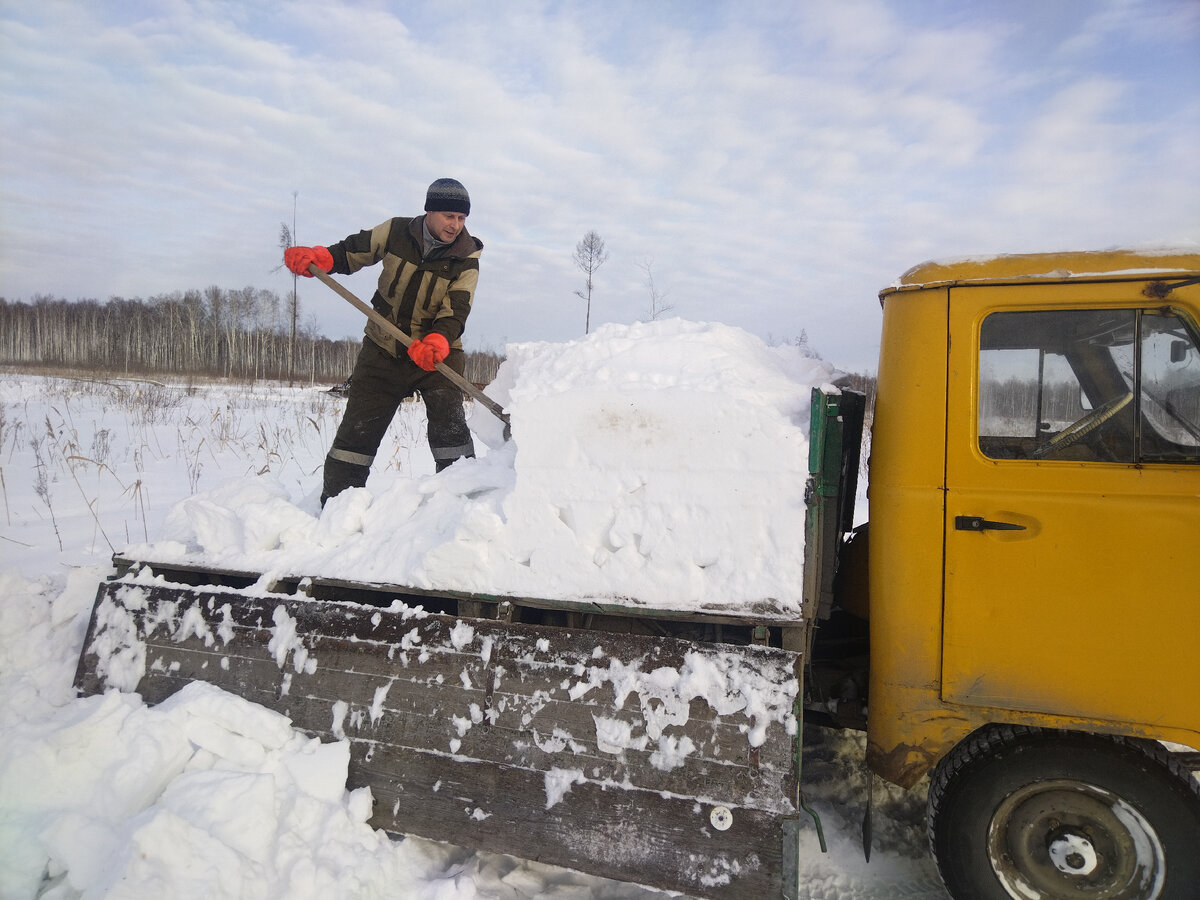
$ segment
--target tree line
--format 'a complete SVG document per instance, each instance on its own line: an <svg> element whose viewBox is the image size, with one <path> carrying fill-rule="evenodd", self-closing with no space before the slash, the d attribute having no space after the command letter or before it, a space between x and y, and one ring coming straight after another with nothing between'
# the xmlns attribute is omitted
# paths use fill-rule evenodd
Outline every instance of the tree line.
<svg viewBox="0 0 1200 900"><path fill-rule="evenodd" d="M1035 379L1024 379L1010 377L1004 380L983 380L979 388L980 415L984 419L1005 419L1025 422L1032 421L1040 413L1042 419L1071 422L1078 418L1086 411L1082 405L1081 389L1078 385L1067 382L1049 382L1041 384Z"/></svg>
<svg viewBox="0 0 1200 900"><path fill-rule="evenodd" d="M276 292L250 287L230 290L212 286L202 291L192 290L147 298L71 301L39 294L29 302L10 302L0 297L0 364L31 368L66 368L136 375L167 374L247 380L268 379L339 383L348 379L361 342L358 338L329 339L310 327L298 327L293 340L287 308ZM467 379L483 385L492 379L502 359L497 353L468 353Z"/></svg>

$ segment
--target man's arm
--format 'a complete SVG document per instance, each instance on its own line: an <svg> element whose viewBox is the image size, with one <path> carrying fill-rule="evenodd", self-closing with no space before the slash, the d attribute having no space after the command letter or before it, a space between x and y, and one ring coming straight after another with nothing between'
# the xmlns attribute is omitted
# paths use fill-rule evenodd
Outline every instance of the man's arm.
<svg viewBox="0 0 1200 900"><path fill-rule="evenodd" d="M390 219L370 229L361 231L327 247L333 259L332 272L344 275L352 274L363 268L378 263L385 253L392 230L400 220Z"/></svg>

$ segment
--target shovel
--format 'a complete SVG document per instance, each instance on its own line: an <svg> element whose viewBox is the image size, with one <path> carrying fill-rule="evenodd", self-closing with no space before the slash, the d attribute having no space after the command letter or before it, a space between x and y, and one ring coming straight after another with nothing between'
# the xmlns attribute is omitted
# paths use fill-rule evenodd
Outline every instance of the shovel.
<svg viewBox="0 0 1200 900"><path fill-rule="evenodd" d="M370 320L383 329L407 348L413 343L413 339L402 331L394 324L314 264L310 264L308 271L365 314ZM436 370L499 419L504 425L503 437L506 442L512 437L509 417L500 405L486 395L453 369L438 361L435 365Z"/></svg>

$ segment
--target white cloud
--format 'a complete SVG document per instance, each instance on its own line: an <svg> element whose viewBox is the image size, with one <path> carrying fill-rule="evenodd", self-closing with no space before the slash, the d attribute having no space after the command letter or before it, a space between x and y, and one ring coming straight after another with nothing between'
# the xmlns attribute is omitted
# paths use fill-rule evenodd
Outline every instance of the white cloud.
<svg viewBox="0 0 1200 900"><path fill-rule="evenodd" d="M581 275L570 262L575 242L591 227L603 234L612 256L599 275L593 323L644 315L649 299L641 263L652 257L656 283L683 317L728 321L780 339L806 330L825 355L854 368L870 366L879 318L875 291L919 259L941 255L1135 242L1144 235L1200 236L1194 168L1200 67L1177 38L1159 56L1146 55L1147 22L1197 30L1183 3L1108 4L1093 18L1019 3L1017 16L946 5L941 16L896 2L697 4L469 3L454 17L440 4L289 3L285 6L176 0L143 8L50 3L4 7L0 21L0 294L14 300L44 291L74 296L143 295L215 285L289 288L278 267L278 223L291 220L293 192L299 191L298 237L305 243L330 242L391 215L418 213L426 183L445 174L463 179L475 198L470 227L486 241L480 296L467 334L482 343L574 337L582 330ZM337 334L358 332L357 315L318 285L304 284L301 301ZM370 293L375 278L368 272L350 280L360 294Z"/></svg>

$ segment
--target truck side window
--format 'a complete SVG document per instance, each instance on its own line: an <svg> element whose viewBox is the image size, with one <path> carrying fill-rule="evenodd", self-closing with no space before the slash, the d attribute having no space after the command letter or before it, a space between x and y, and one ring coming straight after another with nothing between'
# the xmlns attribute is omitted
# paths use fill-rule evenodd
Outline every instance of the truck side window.
<svg viewBox="0 0 1200 900"><path fill-rule="evenodd" d="M985 318L981 328L978 379L978 437L980 452L994 459L1067 460L1090 462L1200 462L1200 359L1194 326L1169 311L1123 310L1048 310L994 313Z"/></svg>

